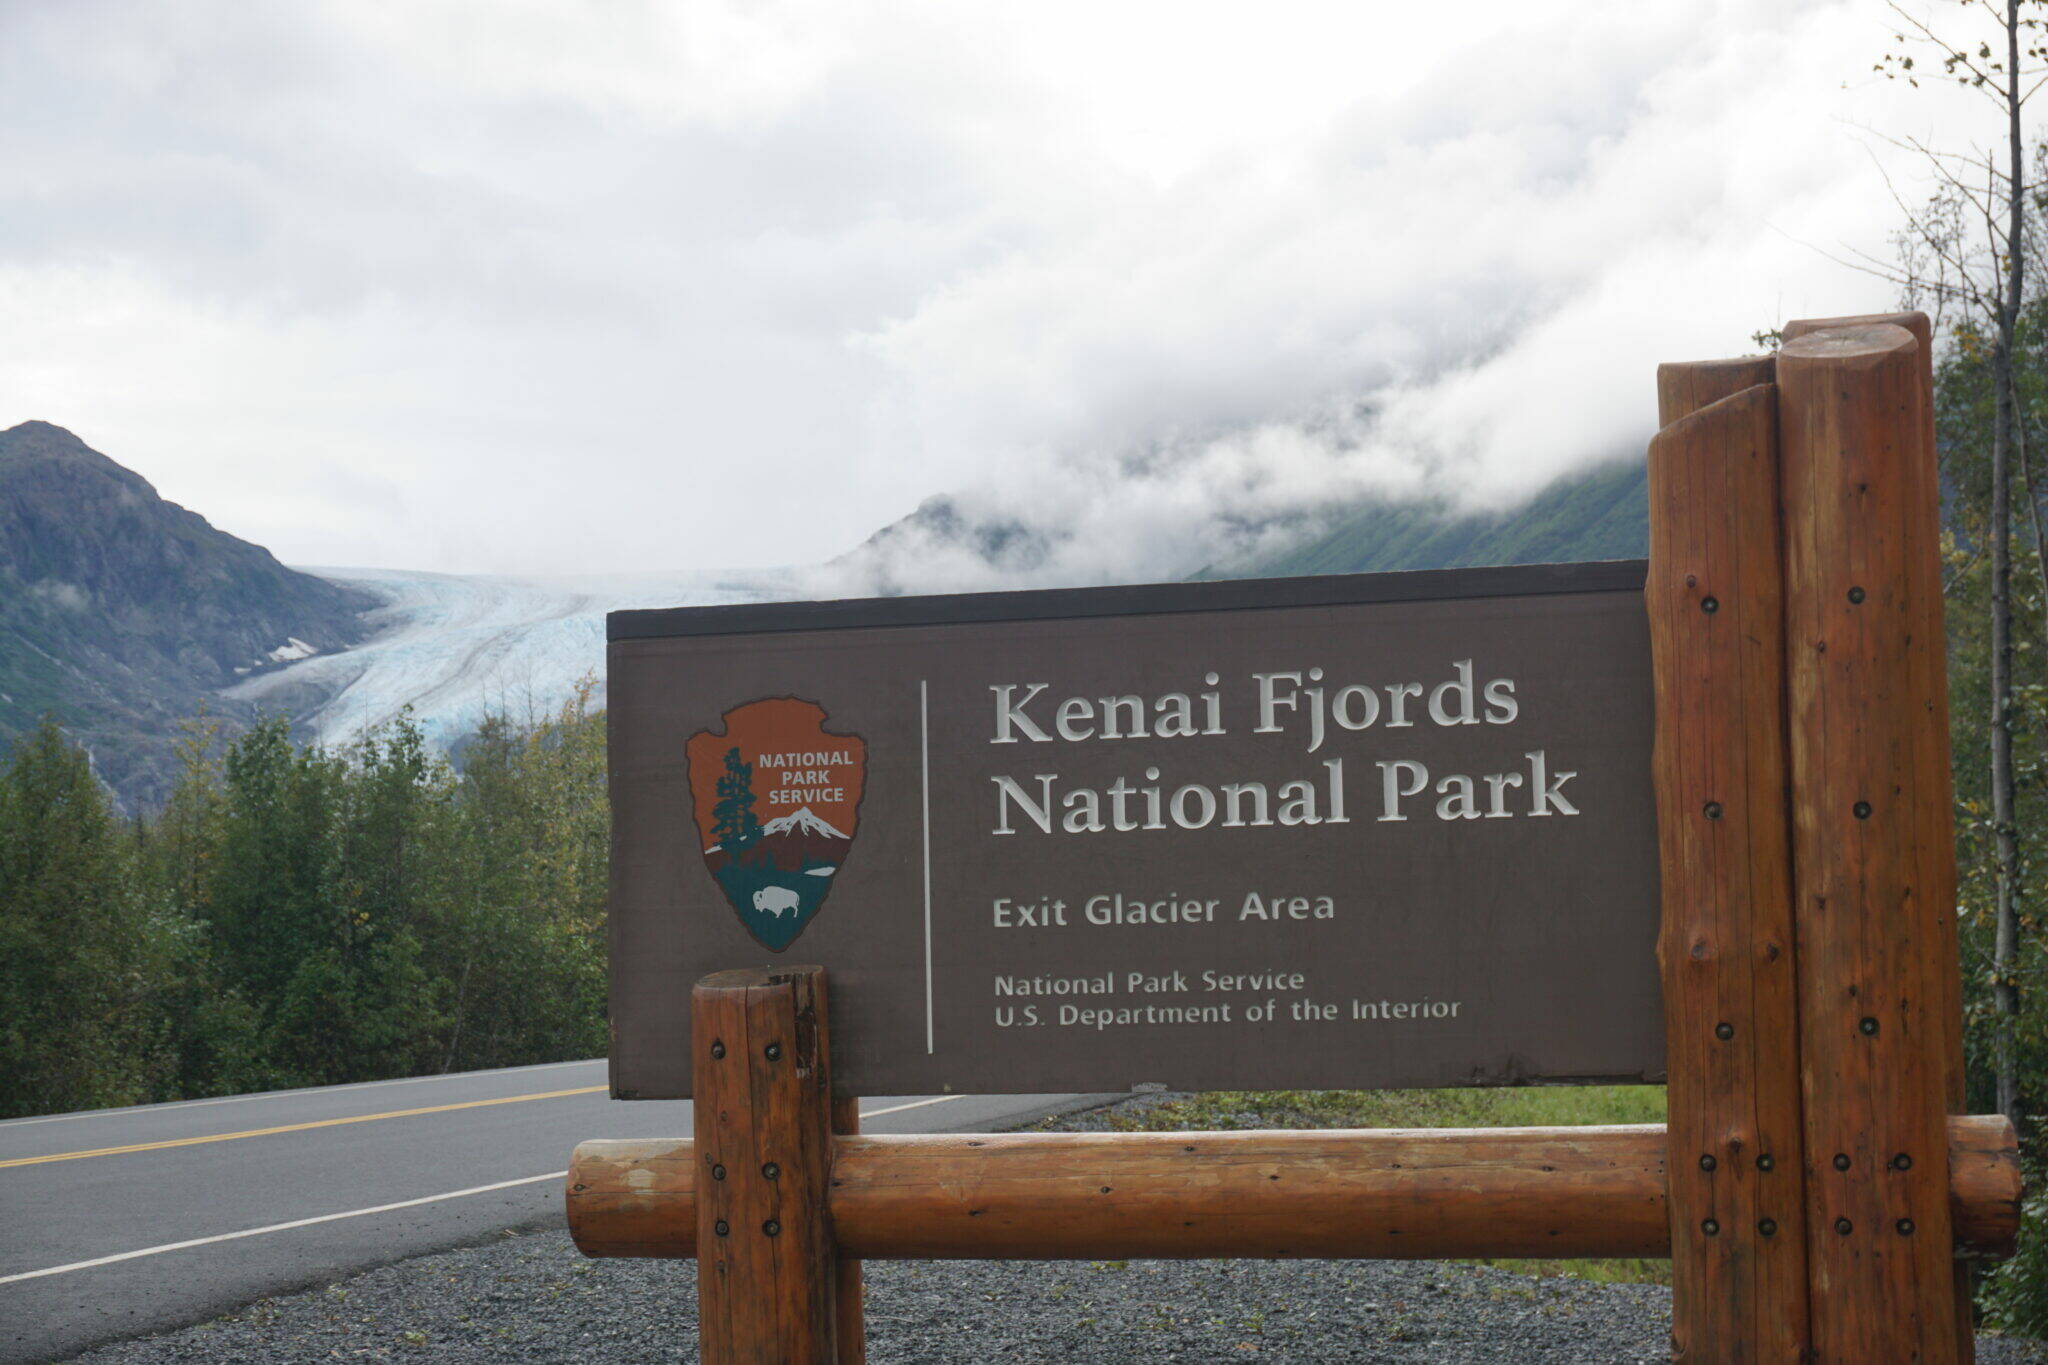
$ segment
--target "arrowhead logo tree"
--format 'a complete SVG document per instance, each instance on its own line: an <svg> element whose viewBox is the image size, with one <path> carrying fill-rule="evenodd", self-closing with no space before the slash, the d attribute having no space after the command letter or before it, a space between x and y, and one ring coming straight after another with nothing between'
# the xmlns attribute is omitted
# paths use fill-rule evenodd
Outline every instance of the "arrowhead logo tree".
<svg viewBox="0 0 2048 1365"><path fill-rule="evenodd" d="M826 731L824 707L793 697L753 701L723 713L721 730L702 730L688 740L686 754L696 830L708 871L749 934L769 951L782 952L796 939L821 908L853 843L864 786L866 746L861 736Z"/></svg>

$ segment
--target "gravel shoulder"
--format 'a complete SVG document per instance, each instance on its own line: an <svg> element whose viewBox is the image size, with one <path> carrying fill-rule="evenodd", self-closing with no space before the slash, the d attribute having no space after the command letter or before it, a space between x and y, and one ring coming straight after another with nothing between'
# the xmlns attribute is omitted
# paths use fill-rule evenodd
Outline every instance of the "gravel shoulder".
<svg viewBox="0 0 2048 1365"><path fill-rule="evenodd" d="M1535 1278L1461 1263L1309 1262L880 1263L869 1266L870 1359L879 1362L1094 1361L1643 1362L1668 1360L1669 1293L1659 1286L1594 1284L1564 1277ZM456 1362L671 1362L690 1358L696 1327L694 1263L584 1260L561 1232L508 1236L494 1244L399 1263L320 1290L260 1302L239 1313L171 1334L107 1346L78 1359L99 1365L258 1360L280 1363L412 1359ZM1987 1365L2048 1361L2039 1345L1985 1338L1978 1358Z"/></svg>
<svg viewBox="0 0 2048 1365"><path fill-rule="evenodd" d="M1481 1362L1667 1362L1670 1291L1650 1284L1599 1284L1564 1276L1535 1277L1483 1266L1437 1262L1297 1261L1091 1262L877 1262L868 1267L869 1358L876 1362L1098 1361ZM396 1263L325 1287L264 1300L231 1315L171 1333L108 1345L75 1359L95 1365L161 1365L165 1362L244 1360L279 1362L421 1359L442 1362L667 1362L695 1357L695 1263L585 1260L560 1230L507 1234L487 1244ZM1985 1336L1978 1351L1984 1365L2048 1364L2043 1344ZM1061 1127L1100 1128L1117 1116L1100 1112L1059 1121Z"/></svg>

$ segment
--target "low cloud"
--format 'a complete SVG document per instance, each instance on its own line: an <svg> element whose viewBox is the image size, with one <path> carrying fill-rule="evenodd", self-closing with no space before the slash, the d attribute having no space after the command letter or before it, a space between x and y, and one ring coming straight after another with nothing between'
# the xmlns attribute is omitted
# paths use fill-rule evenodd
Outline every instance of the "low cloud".
<svg viewBox="0 0 2048 1365"><path fill-rule="evenodd" d="M400 7L81 0L0 10L0 116L12 171L0 191L0 427L31 416L64 423L216 522L298 561L531 574L828 563L800 581L809 592L914 591L1169 578L1285 543L1344 502L1371 495L1500 508L1584 463L1639 452L1649 432L1656 361L1744 351L1749 334L1789 316L1887 307L1890 289L1822 253L1884 246L1896 218L1860 123L1943 137L1968 117L1948 96L1860 83L1890 35L1870 2L1570 0L1474 4L1452 25L1413 7L1243 7L841 3L528 5L426 0Z"/></svg>
<svg viewBox="0 0 2048 1365"><path fill-rule="evenodd" d="M1864 70L1884 31L1851 7L1724 4L1594 6L1486 35L1392 104L1362 103L1283 157L1217 159L1163 192L1120 205L1088 234L1026 251L953 284L861 342L890 364L905 432L980 455L980 476L832 567L845 591L908 591L1169 578L1247 558L1314 531L1333 507L1361 498L1423 501L1457 511L1507 509L1565 473L1640 454L1654 426L1653 368L1658 361L1753 352L1750 335L1788 317L1885 309L1891 287L1830 258L1856 247L1880 252L1897 216L1853 114L1891 111L1884 90L1843 91L1843 74ZM1917 118L1955 113L1938 93Z"/></svg>

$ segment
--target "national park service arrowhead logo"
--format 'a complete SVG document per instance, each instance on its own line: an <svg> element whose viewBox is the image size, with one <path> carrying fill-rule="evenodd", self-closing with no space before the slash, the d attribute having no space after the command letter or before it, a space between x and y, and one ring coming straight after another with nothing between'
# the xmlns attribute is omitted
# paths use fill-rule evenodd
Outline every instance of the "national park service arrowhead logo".
<svg viewBox="0 0 2048 1365"><path fill-rule="evenodd" d="M764 948L780 953L794 941L822 907L855 837L865 777L865 741L858 736L830 733L824 729L827 712L818 704L793 698L756 700L723 713L723 731L701 730L688 741L686 753L697 833L708 869L745 928Z"/></svg>

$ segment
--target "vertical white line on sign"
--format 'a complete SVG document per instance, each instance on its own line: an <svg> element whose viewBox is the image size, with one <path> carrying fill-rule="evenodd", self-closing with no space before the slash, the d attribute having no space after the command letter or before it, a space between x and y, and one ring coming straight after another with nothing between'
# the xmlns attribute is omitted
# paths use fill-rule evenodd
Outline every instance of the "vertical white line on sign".
<svg viewBox="0 0 2048 1365"><path fill-rule="evenodd" d="M922 789L924 954L926 1009L927 1055L934 1053L932 945L931 911L930 796L928 702L927 680L920 679L920 718Z"/></svg>

